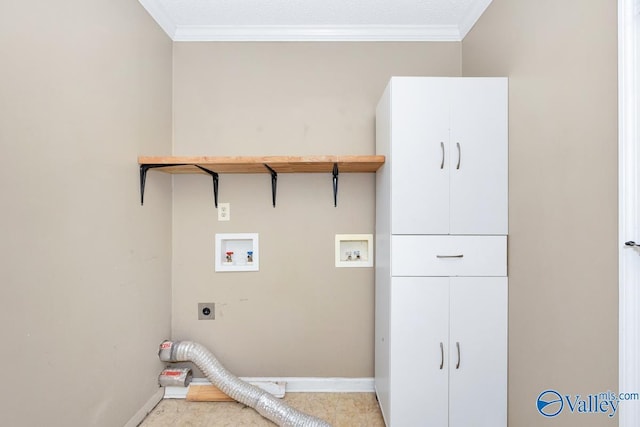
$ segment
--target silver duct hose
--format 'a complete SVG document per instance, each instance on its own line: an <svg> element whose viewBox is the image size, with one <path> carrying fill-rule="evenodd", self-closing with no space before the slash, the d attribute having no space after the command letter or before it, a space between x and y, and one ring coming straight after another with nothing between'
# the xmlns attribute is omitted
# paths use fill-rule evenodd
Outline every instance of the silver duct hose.
<svg viewBox="0 0 640 427"><path fill-rule="evenodd" d="M159 356L160 360L166 362L193 362L215 386L232 398L256 410L259 414L280 426L291 427L331 427L329 423L316 417L308 415L286 404L265 391L241 380L226 370L215 357L212 353L203 346L197 343L188 341L165 341L160 345Z"/></svg>

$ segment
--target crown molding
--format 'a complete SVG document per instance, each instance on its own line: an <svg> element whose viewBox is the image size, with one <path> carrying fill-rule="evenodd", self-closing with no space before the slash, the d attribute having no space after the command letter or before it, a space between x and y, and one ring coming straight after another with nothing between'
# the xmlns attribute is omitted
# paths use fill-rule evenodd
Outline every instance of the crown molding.
<svg viewBox="0 0 640 427"><path fill-rule="evenodd" d="M163 2L158 0L139 0L139 2L173 41L185 42L192 41L212 41L281 42L312 41L327 42L333 41L374 42L423 42L462 41L493 0L473 0L470 8L457 24L437 25L203 25L181 24L176 21L174 16L163 6ZM640 0L631 0L637 4Z"/></svg>
<svg viewBox="0 0 640 427"><path fill-rule="evenodd" d="M151 16L172 40L174 40L177 28L176 24L170 16L163 7L159 5L159 2L152 0L139 0L139 2L147 11Z"/></svg>
<svg viewBox="0 0 640 427"><path fill-rule="evenodd" d="M317 41L321 42L338 41L461 41L460 32L457 26L267 26L258 25L254 26L177 26L173 39L175 41L286 41L290 42L301 41Z"/></svg>
<svg viewBox="0 0 640 427"><path fill-rule="evenodd" d="M464 39L464 38L472 28L482 15L488 7L491 4L492 0L478 0L472 4L472 6L466 15L464 16L459 25L460 33L460 40Z"/></svg>
<svg viewBox="0 0 640 427"><path fill-rule="evenodd" d="M460 32L457 26L407 26L403 25L393 26L272 26L259 25L249 26L210 26L178 25L171 39L182 42L193 41L257 41L276 42L315 41L321 42L340 41L374 41L461 41Z"/></svg>

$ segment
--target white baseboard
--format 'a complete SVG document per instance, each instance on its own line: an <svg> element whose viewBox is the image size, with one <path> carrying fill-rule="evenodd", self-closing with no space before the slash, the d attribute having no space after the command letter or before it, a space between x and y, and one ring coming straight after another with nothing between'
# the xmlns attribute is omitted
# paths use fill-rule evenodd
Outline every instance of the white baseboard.
<svg viewBox="0 0 640 427"><path fill-rule="evenodd" d="M163 398L164 392L163 388L159 388L153 395L133 417L126 423L124 427L137 427L144 419Z"/></svg>
<svg viewBox="0 0 640 427"><path fill-rule="evenodd" d="M362 393L369 392L374 393L374 379L369 377L367 378L334 378L312 377L240 377L241 380L251 383L271 382L276 383L286 383L286 392L291 392L295 393L304 392L313 392L317 393L326 392L358 392ZM183 399L187 397L188 387L165 387L164 399ZM198 385L206 385L211 383L205 378L194 378L191 384Z"/></svg>
<svg viewBox="0 0 640 427"><path fill-rule="evenodd" d="M286 391L291 392L374 392L374 378L334 378L312 377L287 377L276 379L279 381L283 381L287 383Z"/></svg>

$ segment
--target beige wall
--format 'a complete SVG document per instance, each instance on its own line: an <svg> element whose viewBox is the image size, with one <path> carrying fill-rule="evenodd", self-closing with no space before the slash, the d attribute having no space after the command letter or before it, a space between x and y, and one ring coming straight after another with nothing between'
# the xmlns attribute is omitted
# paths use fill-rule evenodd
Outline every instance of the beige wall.
<svg viewBox="0 0 640 427"><path fill-rule="evenodd" d="M195 339L210 348L230 371L242 376L264 376L373 377L373 268L334 268L334 236L338 233L374 233L374 174L340 174L338 208L332 206L331 175L279 175L277 208L272 208L269 175L220 175L220 202L231 202L231 222L217 222L209 176L175 176L174 181L173 240L173 339ZM261 155L374 154L374 109L391 75L460 75L460 43L175 43L174 50L174 153L180 155ZM214 233L257 232L260 236L260 272L214 273ZM197 302L217 302L216 321L197 321Z"/></svg>
<svg viewBox="0 0 640 427"><path fill-rule="evenodd" d="M157 376L162 366L157 359L157 345L170 334L170 251L171 203L169 178L151 176L147 191L148 203L140 208L136 156L145 153L171 153L171 42L136 1L121 0L34 2L5 0L0 15L0 151L1 155L0 184L3 199L0 226L0 335L3 345L1 356L0 424L8 426L123 426L157 390Z"/></svg>
<svg viewBox="0 0 640 427"><path fill-rule="evenodd" d="M596 415L572 415L566 410L555 419L543 419L535 409L536 397L545 389L552 388L564 393L583 395L617 389L618 325L617 294L617 26L615 1L495 0L463 43L463 75L507 75L510 79L510 189L509 272L510 279L509 354L509 424L515 426L547 425L584 426L616 425L618 420Z"/></svg>
<svg viewBox="0 0 640 427"><path fill-rule="evenodd" d="M374 107L390 75L460 75L503 75L510 76L510 425L536 425L535 397L545 388L583 394L617 389L616 130L616 2L495 0L463 43L174 43L172 80L172 44L137 2L121 0L42 2L36 6L9 0L0 15L0 51L4 57L0 87L0 149L5 160L0 175L4 201L0 234L0 320L6 349L0 359L5 368L0 412L8 425L123 425L157 389L156 344L170 334L171 266L173 262L172 338L197 340L211 348L231 371L244 376L373 376L373 270L333 267L333 238L336 233L373 233L374 175L340 175L339 208L333 208L329 175L279 175L278 207L271 206L268 175L221 175L220 200L231 203L231 222L216 222L209 176L175 176L173 210L168 177L150 172L145 207L138 205L136 155L171 153L171 89L173 84L174 154L246 155L369 154L374 152ZM213 244L216 232L260 232L261 271L256 273L214 273ZM568 415L545 421L555 425L602 425L604 417ZM217 302L217 321L196 321L197 302Z"/></svg>

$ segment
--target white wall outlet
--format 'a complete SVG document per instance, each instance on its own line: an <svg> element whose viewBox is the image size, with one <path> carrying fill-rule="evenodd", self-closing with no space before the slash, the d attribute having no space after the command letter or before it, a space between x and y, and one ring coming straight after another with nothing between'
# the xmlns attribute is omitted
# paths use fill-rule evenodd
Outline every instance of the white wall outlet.
<svg viewBox="0 0 640 427"><path fill-rule="evenodd" d="M218 206L218 221L230 221L230 203L219 203Z"/></svg>

